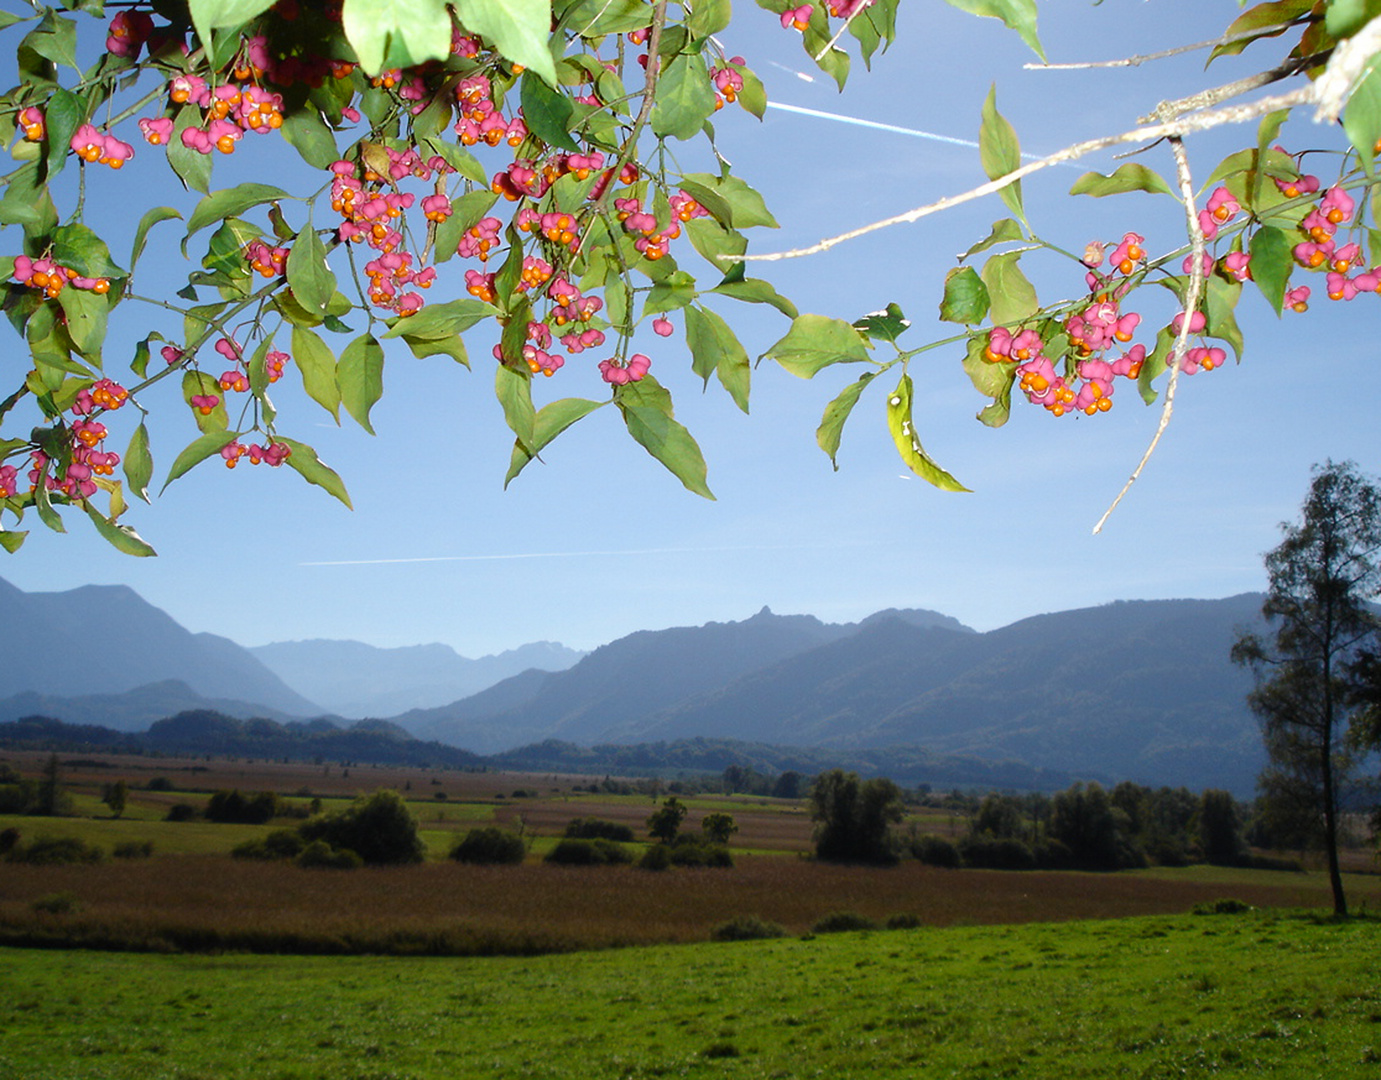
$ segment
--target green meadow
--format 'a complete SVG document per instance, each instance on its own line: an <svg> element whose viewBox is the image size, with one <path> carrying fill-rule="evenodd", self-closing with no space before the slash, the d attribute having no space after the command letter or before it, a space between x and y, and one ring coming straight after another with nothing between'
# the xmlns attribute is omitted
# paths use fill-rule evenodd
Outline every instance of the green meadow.
<svg viewBox="0 0 1381 1080"><path fill-rule="evenodd" d="M523 958L446 958L143 955L6 949L0 973L0 1075L19 1080L449 1080L472 1077L542 1080L673 1077L814 1078L1152 1078L1228 1076L1332 1080L1375 1076L1381 1067L1381 925L1368 917L1340 923L1303 914L1254 912L1239 915L1157 916L1071 923L889 930Z"/></svg>

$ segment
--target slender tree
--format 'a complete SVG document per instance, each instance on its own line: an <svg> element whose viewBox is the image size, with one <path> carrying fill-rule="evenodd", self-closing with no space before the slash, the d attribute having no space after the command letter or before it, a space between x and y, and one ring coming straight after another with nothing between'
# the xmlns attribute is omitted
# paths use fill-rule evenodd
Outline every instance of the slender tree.
<svg viewBox="0 0 1381 1080"><path fill-rule="evenodd" d="M1316 469L1299 524L1283 523L1283 541L1264 558L1270 585L1262 610L1271 632L1266 637L1244 632L1232 648L1233 660L1251 666L1258 680L1247 701L1260 720L1269 763L1259 782L1263 793L1286 791L1307 799L1321 819L1335 914L1348 914L1337 854L1341 790L1356 759L1344 735L1352 713L1358 710L1355 677L1358 659L1377 644L1378 621L1369 604L1381 591L1381 490L1351 463L1328 463Z"/></svg>

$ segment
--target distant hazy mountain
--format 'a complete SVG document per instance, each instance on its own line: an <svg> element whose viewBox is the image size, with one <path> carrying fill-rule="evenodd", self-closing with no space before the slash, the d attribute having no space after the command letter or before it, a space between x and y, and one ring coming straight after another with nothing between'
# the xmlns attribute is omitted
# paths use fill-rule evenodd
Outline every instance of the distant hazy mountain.
<svg viewBox="0 0 1381 1080"><path fill-rule="evenodd" d="M248 702L285 715L312 716L324 710L292 689L241 646L216 634L192 633L126 586L85 586L63 592L27 593L0 579L0 654L8 658L1 688L10 695L26 691L66 697L118 693L169 680L179 680L203 698Z"/></svg>
<svg viewBox="0 0 1381 1080"><path fill-rule="evenodd" d="M393 648L380 648L355 641L314 639L305 641L281 642L250 648L250 652L295 690L338 715L351 718L393 716L411 710L438 706L471 696L503 680L527 670L560 671L571 667L586 654L553 642L538 642L478 659L467 659L445 644L432 644Z"/></svg>
<svg viewBox="0 0 1381 1080"><path fill-rule="evenodd" d="M1082 775L1127 778L1155 784L1225 787L1247 795L1263 760L1258 729L1244 702L1251 676L1231 664L1228 653L1237 628L1257 623L1261 596L1251 594L1219 600L1121 602L1101 607L1040 616L983 634L902 613L883 613L852 626L828 626L808 617L779 618L766 611L745 622L635 634L597 650L569 671L517 686L498 684L487 697L395 719L410 730L485 753L554 738L585 746L722 737L776 745L862 750L907 746Z"/></svg>
<svg viewBox="0 0 1381 1080"><path fill-rule="evenodd" d="M748 620L634 633L595 650L569 670L537 679L508 680L489 689L483 697L429 710L417 710L393 719L414 733L489 754L551 737L588 746L596 742L638 741L628 736L646 724L646 718L698 696L718 690L739 677L805 651L852 636L860 629L855 624L827 624L809 615L777 616L765 607ZM949 625L956 636L971 632L949 617L930 612L912 611L899 615L908 624Z"/></svg>
<svg viewBox="0 0 1381 1080"><path fill-rule="evenodd" d="M281 721L293 720L292 715L254 703L230 699L211 698L198 694L180 680L167 680L120 693L67 696L27 691L0 700L0 723L36 715L57 718L73 724L96 724L122 732L141 732L157 721L188 710L212 710L241 719L260 717Z"/></svg>

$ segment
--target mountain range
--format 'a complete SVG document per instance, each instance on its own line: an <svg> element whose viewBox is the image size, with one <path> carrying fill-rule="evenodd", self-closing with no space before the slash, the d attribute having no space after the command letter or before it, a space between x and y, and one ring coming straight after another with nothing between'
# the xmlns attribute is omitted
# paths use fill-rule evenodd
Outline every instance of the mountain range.
<svg viewBox="0 0 1381 1080"><path fill-rule="evenodd" d="M372 715L415 737L480 754L521 757L520 748L542 744L542 760L612 755L611 746L675 744L694 739L802 749L847 760L948 758L1021 765L1030 773L1250 791L1263 761L1258 727L1244 704L1251 676L1229 663L1228 650L1240 628L1258 626L1261 597L1252 593L1220 600L1129 601L1035 617L980 634L947 615L916 609L883 611L854 624L829 624L807 615L777 615L765 608L746 620L632 633L584 656L548 642L468 661L443 645L381 650L356 642L287 642L247 650L214 635L190 633L127 588L92 586L66 593L26 594L0 581L0 636L11 656L37 655L35 664L11 666L13 696L0 702L0 722L34 714L134 731L188 709L276 720ZM83 638L85 625L105 628L90 666L61 661Z"/></svg>

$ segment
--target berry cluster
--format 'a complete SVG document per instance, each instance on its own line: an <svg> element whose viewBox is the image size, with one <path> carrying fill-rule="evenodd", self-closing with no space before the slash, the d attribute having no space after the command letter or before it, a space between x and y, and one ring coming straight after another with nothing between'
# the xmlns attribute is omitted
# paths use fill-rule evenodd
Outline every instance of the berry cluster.
<svg viewBox="0 0 1381 1080"><path fill-rule="evenodd" d="M109 292L111 282L106 278L91 278L82 275L70 267L61 267L48 258L32 259L24 255L16 256L13 277L22 284L42 290L47 299L56 298L67 285L103 295Z"/></svg>

